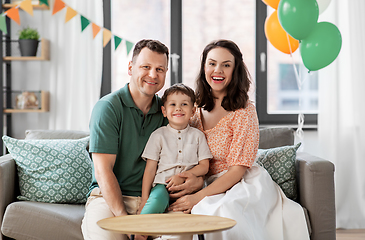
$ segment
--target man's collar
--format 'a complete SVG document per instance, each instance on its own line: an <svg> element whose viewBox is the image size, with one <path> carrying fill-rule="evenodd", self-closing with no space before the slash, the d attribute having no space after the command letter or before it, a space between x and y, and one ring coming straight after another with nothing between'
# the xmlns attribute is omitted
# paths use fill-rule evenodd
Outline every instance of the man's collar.
<svg viewBox="0 0 365 240"><path fill-rule="evenodd" d="M122 99L124 103L127 107L139 109L135 104L132 97L128 86L129 84L128 82L121 90L123 98ZM152 105L149 111L149 113L155 113L159 111L160 109L158 98L158 97L155 93L155 95L152 100Z"/></svg>

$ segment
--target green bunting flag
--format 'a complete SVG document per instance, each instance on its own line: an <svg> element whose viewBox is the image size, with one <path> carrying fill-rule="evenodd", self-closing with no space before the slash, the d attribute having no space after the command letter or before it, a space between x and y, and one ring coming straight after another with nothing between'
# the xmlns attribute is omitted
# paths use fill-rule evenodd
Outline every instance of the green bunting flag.
<svg viewBox="0 0 365 240"><path fill-rule="evenodd" d="M115 51L121 42L122 40L123 39L117 36L114 36L114 37Z"/></svg>
<svg viewBox="0 0 365 240"><path fill-rule="evenodd" d="M90 21L86 18L84 16L80 15L81 17L81 25L82 31L80 32L84 31L84 30L90 23Z"/></svg>
<svg viewBox="0 0 365 240"><path fill-rule="evenodd" d="M128 55L132 48L134 44L132 42L126 41L127 52L127 56Z"/></svg>
<svg viewBox="0 0 365 240"><path fill-rule="evenodd" d="M6 19L5 15L0 15L0 29L3 33L4 34L6 35L7 33Z"/></svg>
<svg viewBox="0 0 365 240"><path fill-rule="evenodd" d="M49 5L48 0L39 0L39 5L45 4L46 5L49 7Z"/></svg>

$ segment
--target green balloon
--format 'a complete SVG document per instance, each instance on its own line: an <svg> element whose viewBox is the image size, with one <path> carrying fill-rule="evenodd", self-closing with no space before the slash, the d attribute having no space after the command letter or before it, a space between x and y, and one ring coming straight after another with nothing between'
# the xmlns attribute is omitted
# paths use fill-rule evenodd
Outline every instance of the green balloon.
<svg viewBox="0 0 365 240"><path fill-rule="evenodd" d="M316 24L318 20L319 14L319 10L318 5L316 0L281 0L279 3L277 11L278 11L278 15L279 21L284 30L290 35L297 40L301 40L307 37L313 29Z"/></svg>
<svg viewBox="0 0 365 240"><path fill-rule="evenodd" d="M308 37L302 40L299 47L303 63L307 69L311 71L315 71L325 67L334 61L337 57L340 51L342 44L342 39L341 34L337 27L333 24L328 22L319 22L315 27Z"/></svg>

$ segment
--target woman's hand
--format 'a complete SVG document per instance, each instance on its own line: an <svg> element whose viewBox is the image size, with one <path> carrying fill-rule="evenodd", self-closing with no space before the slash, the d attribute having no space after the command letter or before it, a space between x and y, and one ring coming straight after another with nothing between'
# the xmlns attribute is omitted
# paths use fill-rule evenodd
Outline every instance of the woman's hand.
<svg viewBox="0 0 365 240"><path fill-rule="evenodd" d="M179 198L188 194L194 193L202 188L204 183L203 177L197 177L193 174L188 172L184 172L177 175L180 177L185 178L185 182L183 184L176 186L172 186L167 189L170 193L170 198L175 199Z"/></svg>
<svg viewBox="0 0 365 240"><path fill-rule="evenodd" d="M181 211L185 213L190 213L192 209L203 197L200 196L199 193L197 193L190 195L186 195L178 199L172 204L169 206L168 210L176 212L177 211Z"/></svg>

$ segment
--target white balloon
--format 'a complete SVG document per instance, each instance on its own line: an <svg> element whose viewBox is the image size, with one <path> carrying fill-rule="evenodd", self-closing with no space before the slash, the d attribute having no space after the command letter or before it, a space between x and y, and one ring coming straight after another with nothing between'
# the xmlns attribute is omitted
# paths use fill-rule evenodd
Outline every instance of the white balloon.
<svg viewBox="0 0 365 240"><path fill-rule="evenodd" d="M329 5L331 1L332 0L317 0L318 5L319 9L319 14L320 14L326 10Z"/></svg>

